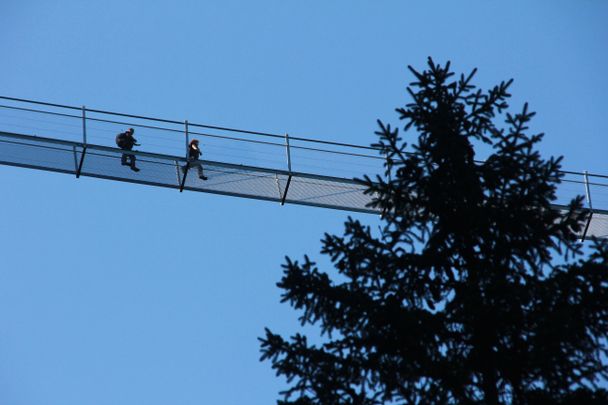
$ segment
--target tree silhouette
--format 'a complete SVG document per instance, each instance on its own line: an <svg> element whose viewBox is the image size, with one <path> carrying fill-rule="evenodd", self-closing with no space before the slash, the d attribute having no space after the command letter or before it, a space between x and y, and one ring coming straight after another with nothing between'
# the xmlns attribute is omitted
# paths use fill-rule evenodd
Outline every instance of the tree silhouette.
<svg viewBox="0 0 608 405"><path fill-rule="evenodd" d="M338 273L333 279L306 256L301 263L287 258L281 282L282 300L302 312L300 321L320 326L321 343L312 344L300 333L287 340L267 329L261 341L262 360L270 360L275 371L289 382L280 404L307 404L556 403L608 403L607 392L598 386L608 375L605 359L608 318L608 243L595 240L585 254L578 239L588 212L582 208L582 197L575 198L564 211L551 206L560 178L560 158L543 159L536 148L543 134L526 135L532 114L526 104L520 114L507 113L510 81L503 82L488 91L478 90L472 83L475 72L455 78L448 63L441 67L429 58L427 70L419 72L409 67L416 80L407 89L413 102L397 110L408 133L417 132L417 139L410 147L400 138L399 131L379 122L379 141L375 144L387 158L384 177L360 179L374 197L373 206L382 210L382 225L377 232L349 217L343 236L325 234L321 253L329 256ZM474 144L487 144L493 152L483 163L474 159Z"/></svg>

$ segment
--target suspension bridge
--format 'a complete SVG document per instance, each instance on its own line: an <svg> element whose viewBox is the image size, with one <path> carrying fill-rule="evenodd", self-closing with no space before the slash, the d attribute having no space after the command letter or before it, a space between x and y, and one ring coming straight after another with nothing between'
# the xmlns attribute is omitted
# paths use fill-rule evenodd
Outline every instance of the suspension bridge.
<svg viewBox="0 0 608 405"><path fill-rule="evenodd" d="M368 206L373 196L364 193L365 188L352 179L364 173L382 173L384 158L372 147L331 141L208 125L93 109L10 97L0 96L0 164L91 177L184 190L271 201L281 204L296 204L374 214L380 211ZM561 210L575 195L585 195L586 206L591 210L580 239L592 236L608 239L608 176L583 172L564 171L554 207ZM130 151L136 158L140 172L135 172L120 164L123 151L114 146L114 136L130 127L135 128L135 137L144 144L146 151ZM181 169L187 165L186 146L195 137L200 141L204 155L203 165L209 180L205 181Z"/></svg>

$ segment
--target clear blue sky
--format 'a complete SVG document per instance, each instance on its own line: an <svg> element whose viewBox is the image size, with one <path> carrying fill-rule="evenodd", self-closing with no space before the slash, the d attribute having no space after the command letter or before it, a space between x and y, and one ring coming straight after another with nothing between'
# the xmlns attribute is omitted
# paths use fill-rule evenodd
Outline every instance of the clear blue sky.
<svg viewBox="0 0 608 405"><path fill-rule="evenodd" d="M423 68L427 56L452 61L457 72L480 68L477 83L486 87L512 77L513 105L518 108L527 100L538 114L532 128L548 133L541 149L547 155L566 155L565 168L607 174L608 60L608 3L604 1L322 1L307 2L283 1L128 2L108 0L102 2L5 0L0 3L0 94L141 114L365 144L373 142L376 118L397 122L393 109L406 102L407 64ZM0 166L0 254L0 404L26 405L139 404L266 404L274 402L284 382L275 378L269 363L259 363L258 341L265 325L286 335L298 331L297 313L279 302L278 282L284 255L299 257L306 252L317 259L323 231L339 232L346 216L343 212L168 190ZM373 225L377 219L368 215L356 215Z"/></svg>

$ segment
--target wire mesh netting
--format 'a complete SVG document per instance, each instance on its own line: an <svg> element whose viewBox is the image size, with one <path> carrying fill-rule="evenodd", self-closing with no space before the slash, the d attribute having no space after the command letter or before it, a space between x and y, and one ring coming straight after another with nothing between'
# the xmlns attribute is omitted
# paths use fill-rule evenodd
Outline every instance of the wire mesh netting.
<svg viewBox="0 0 608 405"><path fill-rule="evenodd" d="M42 169L47 170L74 174L77 169L79 155L75 145L68 142L55 142L39 139L13 136L1 133L0 136L0 162L4 164Z"/></svg>
<svg viewBox="0 0 608 405"><path fill-rule="evenodd" d="M588 236L594 236L600 238L608 238L608 213L602 213L594 212L587 233Z"/></svg>

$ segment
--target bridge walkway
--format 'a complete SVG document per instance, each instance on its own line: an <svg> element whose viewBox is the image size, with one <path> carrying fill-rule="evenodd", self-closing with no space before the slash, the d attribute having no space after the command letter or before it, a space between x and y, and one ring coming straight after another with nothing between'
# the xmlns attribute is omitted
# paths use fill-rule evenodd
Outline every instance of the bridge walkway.
<svg viewBox="0 0 608 405"><path fill-rule="evenodd" d="M169 120L0 96L0 164L58 172L62 173L171 188L272 201L282 204L296 204L374 214L379 212L368 206L373 196L364 193L365 188L351 179L365 173L381 173L384 160L374 148L337 142L192 123L185 121ZM585 195L587 205L592 211L582 238L593 236L608 238L608 180L608 176L565 171L554 207L561 209L576 195ZM135 136L147 150L128 152L136 156L139 172L131 171L128 166L120 165L123 151L113 146L115 135L129 127L135 128ZM186 144L195 137L200 140L207 181L200 180L194 170L181 170L188 163L185 156Z"/></svg>

